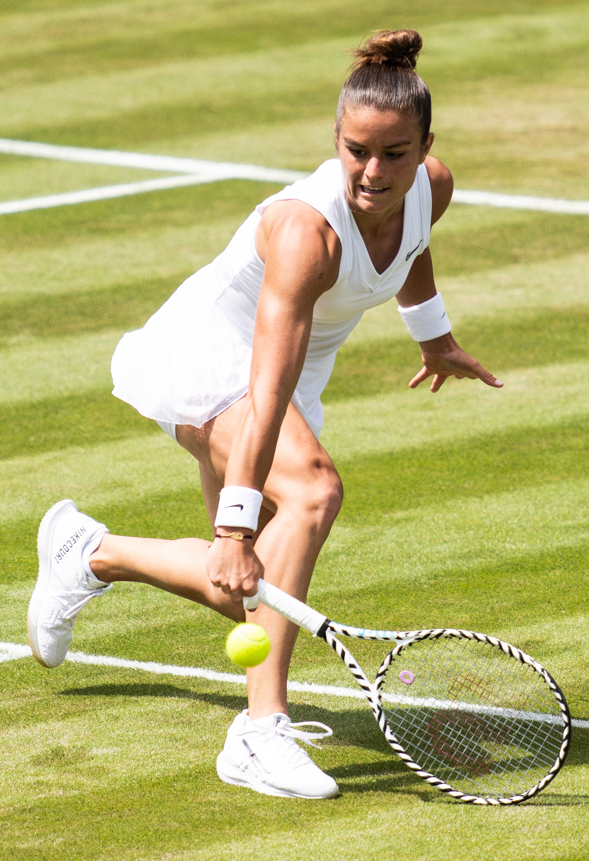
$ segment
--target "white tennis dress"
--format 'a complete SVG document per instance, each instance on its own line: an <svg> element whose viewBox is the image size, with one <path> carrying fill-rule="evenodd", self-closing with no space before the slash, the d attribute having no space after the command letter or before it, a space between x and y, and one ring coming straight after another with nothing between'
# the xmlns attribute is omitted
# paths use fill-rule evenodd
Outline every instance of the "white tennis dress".
<svg viewBox="0 0 589 861"><path fill-rule="evenodd" d="M255 231L265 209L276 200L300 199L321 213L341 240L342 253L338 278L335 284L315 302L310 339L304 365L292 400L318 437L324 422L320 397L332 373L337 351L367 309L389 300L402 288L414 260L429 245L431 218L431 189L425 165L419 167L414 184L405 198L403 233L400 248L392 264L381 274L376 272L346 199L340 160L328 160L310 177L294 183L261 203L238 230L225 250L212 262L187 279L141 329L125 334L117 347L112 360L113 394L136 408L143 416L173 424L189 424L199 427L242 397L248 391L255 317L265 265L255 252Z"/></svg>

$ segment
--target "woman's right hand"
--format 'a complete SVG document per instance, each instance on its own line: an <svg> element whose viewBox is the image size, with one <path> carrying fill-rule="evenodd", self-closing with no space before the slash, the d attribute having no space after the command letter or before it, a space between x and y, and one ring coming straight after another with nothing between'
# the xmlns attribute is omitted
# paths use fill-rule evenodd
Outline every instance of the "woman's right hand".
<svg viewBox="0 0 589 861"><path fill-rule="evenodd" d="M257 594L257 581L264 575L264 568L253 547L253 541L246 539L240 541L228 538L216 538L209 548L206 563L208 577L213 585L232 597L235 601L241 601L243 596L249 596Z"/></svg>

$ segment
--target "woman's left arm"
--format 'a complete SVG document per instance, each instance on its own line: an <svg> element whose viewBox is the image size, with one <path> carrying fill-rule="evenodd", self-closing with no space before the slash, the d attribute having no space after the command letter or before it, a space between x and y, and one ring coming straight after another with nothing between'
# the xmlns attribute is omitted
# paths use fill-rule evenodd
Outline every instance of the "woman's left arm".
<svg viewBox="0 0 589 861"><path fill-rule="evenodd" d="M431 392L437 392L448 377L479 379L489 386L499 388L504 385L491 373L482 367L478 361L466 353L457 343L450 333L428 340L420 341L422 356L423 368L409 383L410 388L415 388L426 379L434 376L430 388ZM396 297L399 304L402 308L412 307L423 303L436 296L436 292L431 255L428 247L415 261L403 286ZM446 166L436 159L428 156L425 162L430 180L432 192L432 225L439 220L446 210L452 197L453 185L452 175Z"/></svg>

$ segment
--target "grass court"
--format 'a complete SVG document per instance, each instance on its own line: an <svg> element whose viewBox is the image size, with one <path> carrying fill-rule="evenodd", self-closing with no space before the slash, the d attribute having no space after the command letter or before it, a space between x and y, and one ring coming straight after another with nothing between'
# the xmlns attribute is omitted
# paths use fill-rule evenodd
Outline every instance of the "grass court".
<svg viewBox="0 0 589 861"><path fill-rule="evenodd" d="M587 217L453 204L432 235L432 251L438 284L460 343L506 383L500 392L466 381L450 381L435 397L425 387L410 392L406 383L421 365L393 302L368 313L345 345L326 393L325 443L343 477L347 499L311 583L310 604L339 621L375 627L461 626L501 636L532 654L558 679L576 719L589 720L588 476ZM351 49L373 28L414 27L425 39L418 70L433 90L435 154L451 167L458 188L577 200L588 200L589 4L538 0L395 0L197 0L4 0L0 22L0 108L4 138L309 170L333 154L332 121ZM16 861L300 861L403 858L407 861L578 861L589 858L589 729L576 729L567 765L547 790L528 804L510 809L474 809L453 803L415 777L390 753L367 707L357 700L292 693L292 720L321 720L334 728L334 736L314 758L340 785L343 797L325 803L265 797L218 782L213 764L233 715L245 705L245 689L239 685L68 662L49 672L27 657L0 662L1 738L0 857ZM183 279L217 255L255 204L281 187L267 182L237 180L0 217L0 642L26 644L25 616L37 571L35 540L39 521L50 504L66 496L118 533L169 538L210 534L195 465L159 428L110 396L110 356L123 332L141 326ZM179 598L145 587L122 584L81 611L72 648L90 654L234 672L222 649L231 623ZM145 170L1 155L0 199L6 201L154 178ZM293 680L353 686L336 657L303 632L291 667Z"/></svg>

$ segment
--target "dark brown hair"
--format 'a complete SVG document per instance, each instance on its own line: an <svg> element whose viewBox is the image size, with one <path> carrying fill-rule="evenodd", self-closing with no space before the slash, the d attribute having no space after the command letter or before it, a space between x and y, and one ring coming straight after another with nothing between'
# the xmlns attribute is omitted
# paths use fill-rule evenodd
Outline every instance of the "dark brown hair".
<svg viewBox="0 0 589 861"><path fill-rule="evenodd" d="M363 47L352 52L356 57L352 70L341 91L337 109L336 125L338 132L341 120L346 111L358 106L369 107L382 111L410 111L416 114L422 133L422 142L426 140L431 126L431 99L428 87L414 70L422 43L420 35L414 30L383 30L375 33Z"/></svg>

